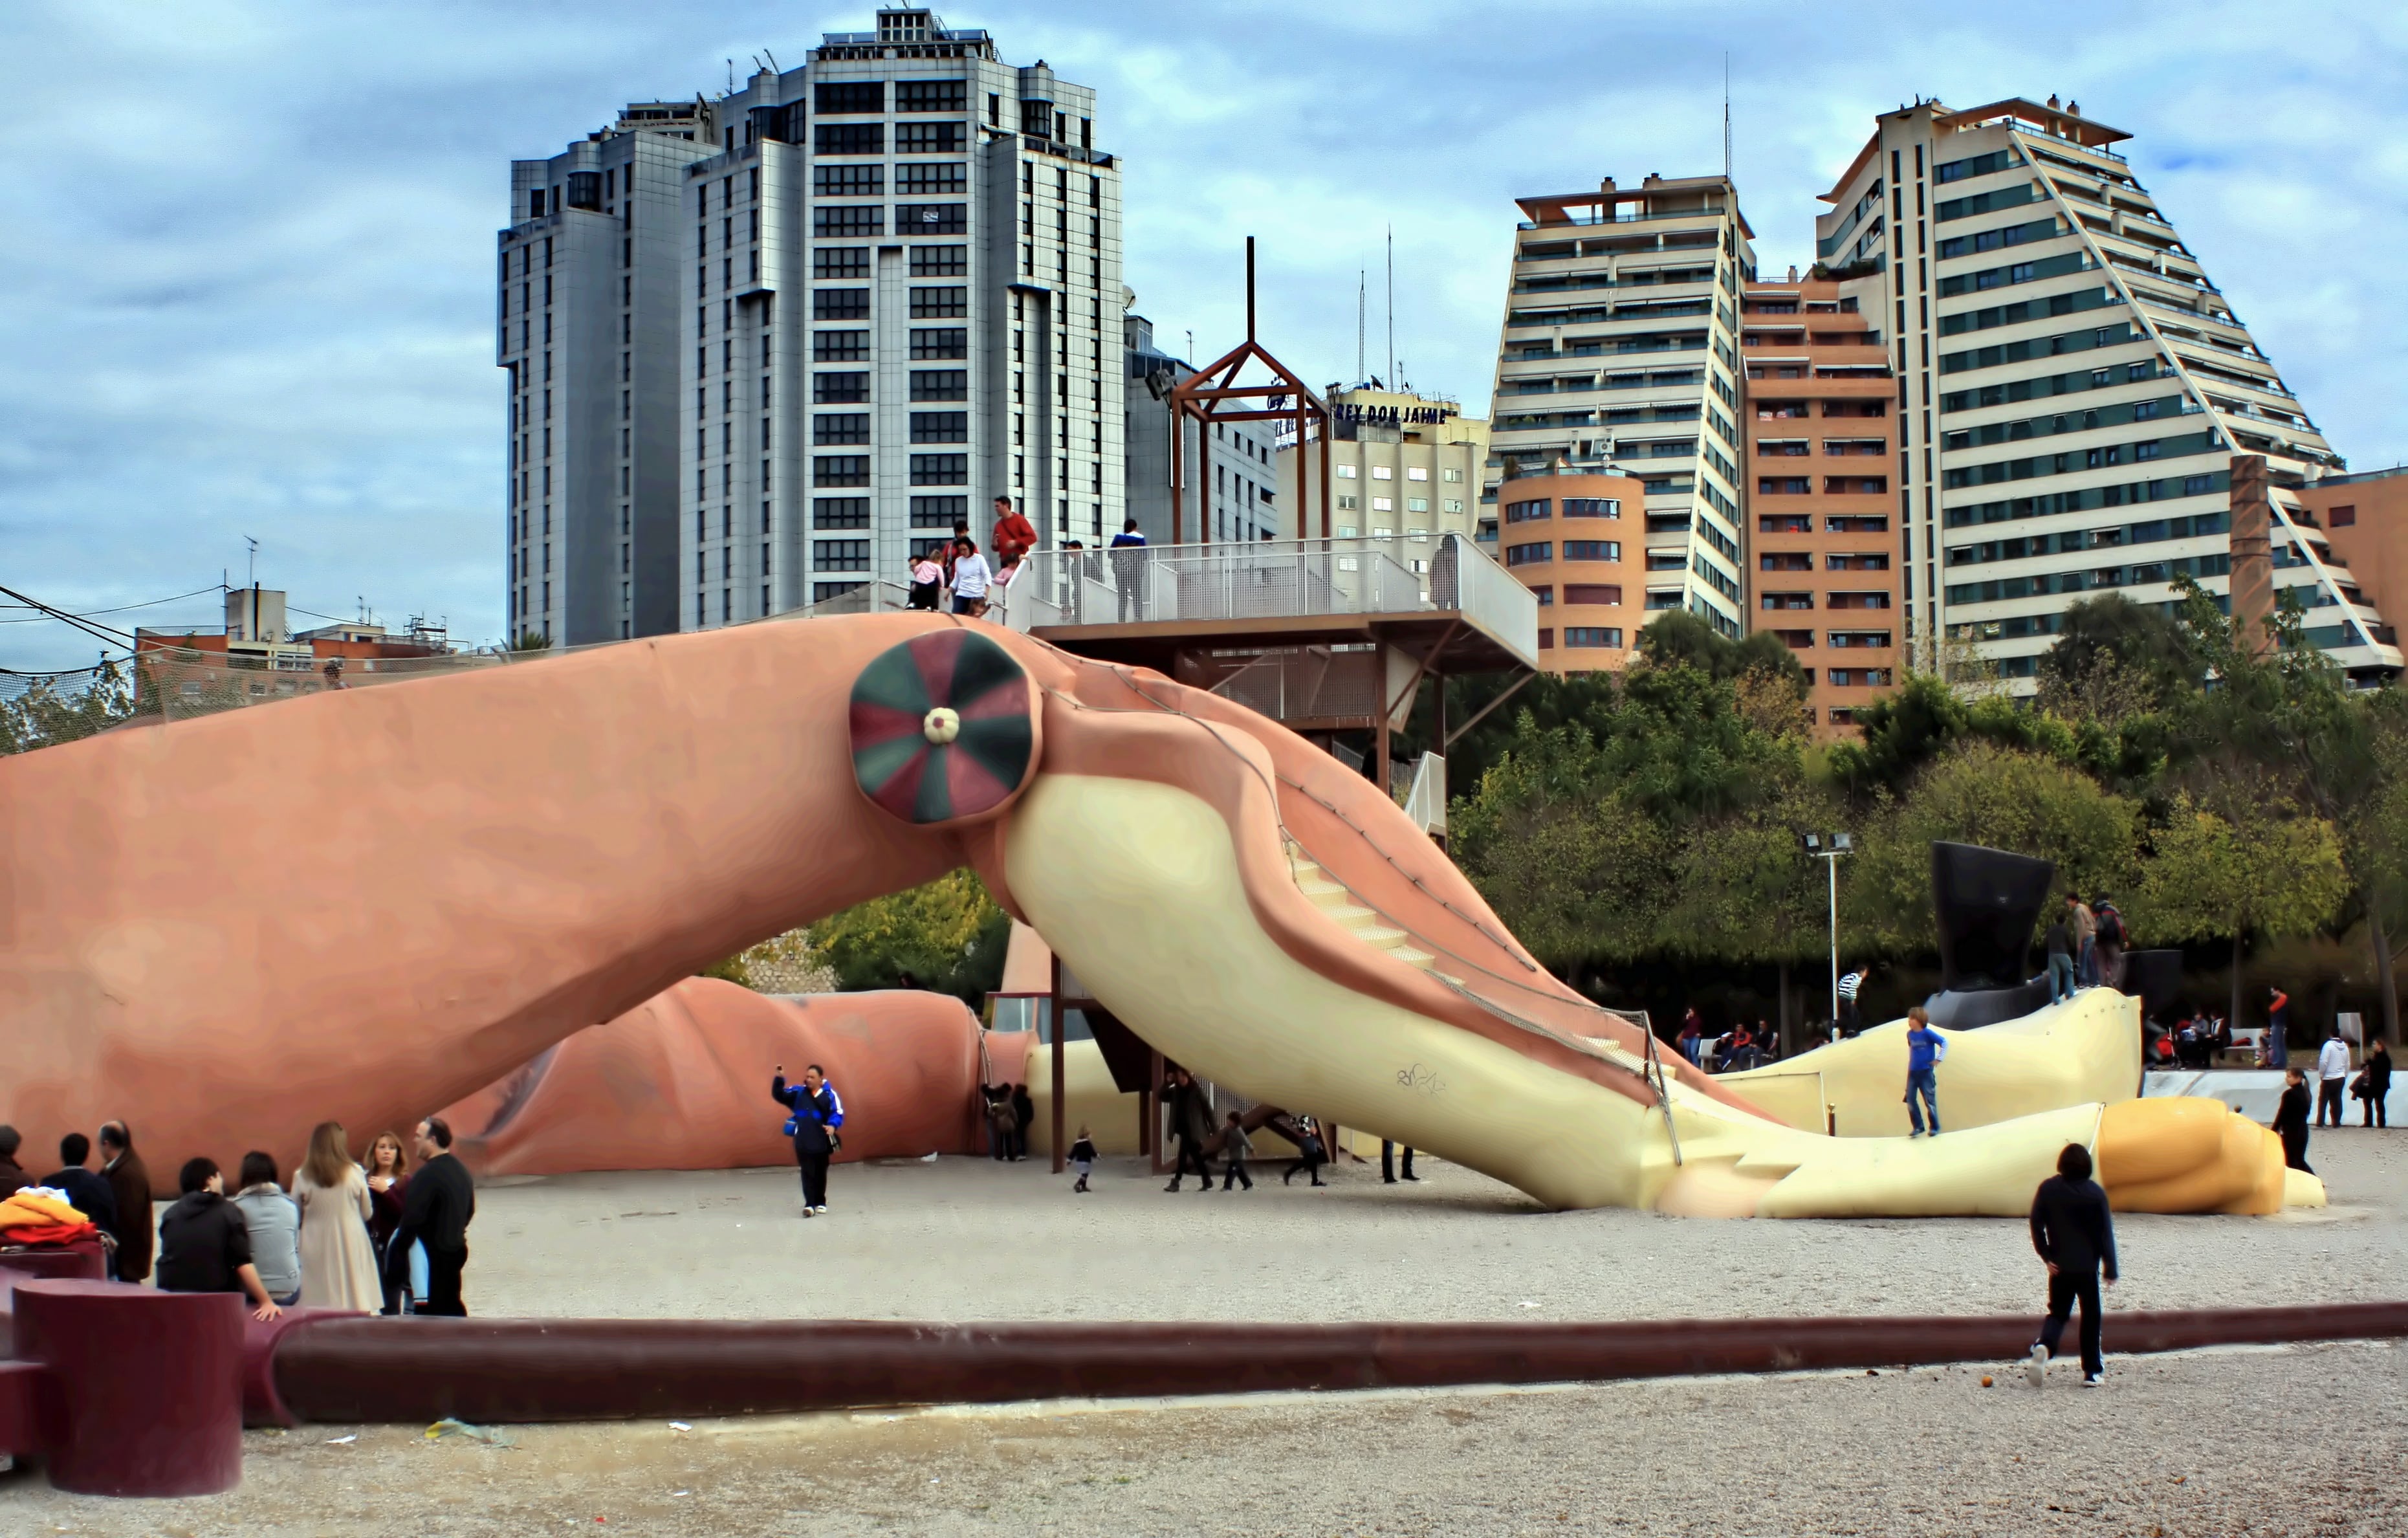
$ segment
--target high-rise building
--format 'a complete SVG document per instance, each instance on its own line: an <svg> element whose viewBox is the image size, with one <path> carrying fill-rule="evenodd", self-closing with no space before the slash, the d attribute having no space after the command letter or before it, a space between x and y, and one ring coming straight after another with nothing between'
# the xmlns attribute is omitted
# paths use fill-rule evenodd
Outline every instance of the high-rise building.
<svg viewBox="0 0 2408 1538"><path fill-rule="evenodd" d="M1516 240L1491 415L1491 449L1481 502L1483 539L1494 538L1498 486L1509 478L1562 464L1574 471L1627 473L1644 484L1645 612L1685 607L1735 639L1745 629L1738 302L1742 283L1756 276L1751 234L1729 180L1719 176L1669 180L1651 174L1636 188L1621 189L1609 178L1594 191L1516 199L1524 215Z"/></svg>
<svg viewBox="0 0 2408 1538"><path fill-rule="evenodd" d="M2009 681L2025 689L2071 601L2110 589L2145 605L2172 602L2172 578L2186 572L2222 597L2231 563L2231 465L2236 454L2267 456L2276 588L2300 588L2315 640L2355 673L2397 671L2401 654L2379 635L2382 621L2293 518L2300 487L2341 463L2247 328L2114 146L2130 137L2051 98L2045 105L2015 98L1960 112L1932 101L1887 114L1828 194L1815 227L1824 277L1873 280L1898 390L1895 496L1908 635L1972 642Z"/></svg>
<svg viewBox="0 0 2408 1538"><path fill-rule="evenodd" d="M1484 520L1478 498L1488 461L1489 423L1463 414L1459 403L1447 396L1362 384L1328 390L1330 535L1388 542L1396 557L1416 572L1426 573L1439 541L1451 533L1471 539ZM1291 440L1278 451L1276 485L1281 507L1297 507L1298 455ZM1310 470L1317 479L1320 466L1317 436ZM1297 535L1292 510L1281 537ZM1321 535L1317 512L1308 537ZM1312 488L1316 510L1321 489Z"/></svg>
<svg viewBox="0 0 2408 1538"><path fill-rule="evenodd" d="M1096 147L1095 93L1036 65L1005 65L985 31L949 28L926 8L881 8L874 32L826 34L800 69L763 68L717 101L633 107L618 124L548 162L520 163L505 250L503 363L512 370L512 624L569 642L738 622L833 597L880 576L899 581L907 556L966 522L983 534L991 497L1011 496L1050 543L1117 529L1123 496L1120 350L1119 165Z"/></svg>
<svg viewBox="0 0 2408 1538"><path fill-rule="evenodd" d="M1877 322L1879 291L1873 280L1798 280L1793 270L1789 280L1750 282L1742 297L1748 470L1750 629L1773 631L1797 655L1811 682L1806 706L1819 736L1839 736L1854 726L1856 710L1895 683L1900 658L1898 530L1890 491L1896 388Z"/></svg>
<svg viewBox="0 0 2408 1538"><path fill-rule="evenodd" d="M1573 470L1561 461L1551 467L1519 472L1498 488L1502 525L1499 557L1509 571L1533 591L1539 602L1538 647L1541 667L1555 673L1617 669L1627 663L1645 617L1639 601L1646 582L1643 545L1634 535L1646 495L1642 482L1626 474Z"/></svg>

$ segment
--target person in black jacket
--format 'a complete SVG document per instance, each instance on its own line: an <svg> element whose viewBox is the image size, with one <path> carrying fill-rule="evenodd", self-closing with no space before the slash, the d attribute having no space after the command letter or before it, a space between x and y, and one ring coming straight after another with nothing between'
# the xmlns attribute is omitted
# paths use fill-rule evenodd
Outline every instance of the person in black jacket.
<svg viewBox="0 0 2408 1538"><path fill-rule="evenodd" d="M179 1177L181 1196L160 1219L156 1278L158 1290L175 1292L237 1292L247 1294L253 1304L252 1317L264 1322L279 1317L282 1311L267 1292L253 1262L248 1223L241 1210L222 1196L222 1176L213 1160L198 1156L183 1164Z"/></svg>
<svg viewBox="0 0 2408 1538"><path fill-rule="evenodd" d="M401 1217L387 1253L387 1267L400 1266L406 1280L408 1251L413 1242L423 1245L427 1257L427 1293L423 1315L466 1317L461 1286L467 1258L466 1230L475 1215L474 1184L467 1169L450 1152L453 1134L442 1117L429 1116L417 1125L415 1139L421 1166L405 1189Z"/></svg>
<svg viewBox="0 0 2408 1538"><path fill-rule="evenodd" d="M837 1132L845 1119L841 1101L819 1064L810 1064L800 1083L790 1086L783 1076L781 1064L776 1068L772 1086L773 1099L790 1111L786 1129L792 1138L804 1197L803 1217L827 1214L826 1192L828 1164L838 1143Z"/></svg>
<svg viewBox="0 0 2408 1538"><path fill-rule="evenodd" d="M2387 1109L2386 1104L2392 1075L2392 1060L2386 1045L2379 1037L2370 1043L2361 1069L2364 1100L2363 1127L2387 1127Z"/></svg>
<svg viewBox="0 0 2408 1538"><path fill-rule="evenodd" d="M70 1133L62 1138L60 1147L62 1169L45 1177L39 1184L63 1192L70 1202L116 1243L123 1242L115 1197L108 1182L85 1167L91 1152L91 1141L81 1133Z"/></svg>
<svg viewBox="0 0 2408 1538"><path fill-rule="evenodd" d="M2034 1388L2042 1385L2047 1361L2055 1355L2075 1301L2080 1301L2083 1315L2080 1339L2085 1387L2100 1387L2103 1370L2100 1283L2113 1287L2119 1275L2108 1200L2103 1190L2090 1179L2093 1166L2089 1152L2082 1144L2067 1144L2057 1161L2058 1174L2040 1184L2028 1219L2033 1246L2046 1266L2049 1278L2049 1312L2026 1367L2028 1379Z"/></svg>
<svg viewBox="0 0 2408 1538"><path fill-rule="evenodd" d="M2309 1173L2314 1172L2305 1157L2309 1140L2311 1120L2311 1100L2301 1070L2296 1067L2286 1070L2286 1084L2271 1128L2282 1139L2287 1166Z"/></svg>

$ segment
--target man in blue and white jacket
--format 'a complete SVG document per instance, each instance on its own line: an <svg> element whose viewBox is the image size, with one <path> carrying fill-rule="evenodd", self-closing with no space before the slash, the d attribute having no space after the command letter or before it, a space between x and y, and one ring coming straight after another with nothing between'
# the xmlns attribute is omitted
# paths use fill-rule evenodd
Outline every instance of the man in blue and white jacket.
<svg viewBox="0 0 2408 1538"><path fill-rule="evenodd" d="M831 1157L839 1143L836 1133L844 1122L844 1112L840 1099L818 1064L808 1065L800 1083L790 1086L784 1077L781 1064L777 1066L772 1086L773 1099L791 1113L785 1130L791 1134L804 1195L804 1217L825 1214L827 1172Z"/></svg>

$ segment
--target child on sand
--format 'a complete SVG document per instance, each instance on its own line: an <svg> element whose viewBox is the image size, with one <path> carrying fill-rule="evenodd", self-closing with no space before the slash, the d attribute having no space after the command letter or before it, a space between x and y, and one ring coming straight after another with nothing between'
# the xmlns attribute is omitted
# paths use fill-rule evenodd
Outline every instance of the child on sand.
<svg viewBox="0 0 2408 1538"><path fill-rule="evenodd" d="M1228 1113L1223 1139L1223 1151L1226 1159L1223 1187L1225 1192L1241 1182L1244 1189L1251 1190L1254 1186L1244 1161L1252 1151L1251 1141L1241 1123L1240 1114L1234 1110Z"/></svg>
<svg viewBox="0 0 2408 1538"><path fill-rule="evenodd" d="M1097 1155L1087 1128L1082 1125L1068 1156L1070 1163L1078 1177L1073 1188L1076 1193L1090 1192L1089 1177Z"/></svg>

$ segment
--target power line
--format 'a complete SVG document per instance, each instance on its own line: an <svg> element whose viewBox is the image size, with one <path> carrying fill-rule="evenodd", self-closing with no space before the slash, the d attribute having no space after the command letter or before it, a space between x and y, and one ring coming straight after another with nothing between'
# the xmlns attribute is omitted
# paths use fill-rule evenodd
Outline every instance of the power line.
<svg viewBox="0 0 2408 1538"><path fill-rule="evenodd" d="M110 646L130 647L134 637L129 633L113 627L95 625L78 616L39 602L11 589L0 586L0 595L14 598L26 607L39 611L45 615L82 630Z"/></svg>
<svg viewBox="0 0 2408 1538"><path fill-rule="evenodd" d="M219 583L202 589L160 599L97 611L87 611L80 617L89 618L159 606L180 601L208 593L219 593L224 590ZM21 619L0 619L0 624L46 623L53 617L47 610L40 613ZM0 609L20 608L42 609L39 605L0 604Z"/></svg>

